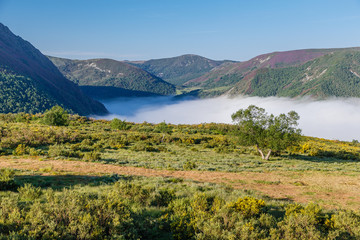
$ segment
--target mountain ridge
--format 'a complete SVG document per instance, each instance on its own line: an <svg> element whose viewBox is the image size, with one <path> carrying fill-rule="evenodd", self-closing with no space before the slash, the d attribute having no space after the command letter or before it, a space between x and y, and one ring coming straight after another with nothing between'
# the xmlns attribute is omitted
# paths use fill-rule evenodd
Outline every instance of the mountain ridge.
<svg viewBox="0 0 360 240"><path fill-rule="evenodd" d="M351 48L313 49L304 49L280 52L276 52L259 55L247 61L218 66L208 73L198 78L186 82L185 85L189 87L197 87L203 89L206 95L212 95L213 92L216 95L228 93L231 95L246 94L260 96L251 88L257 88L256 84L251 84L251 83L255 77L267 70L271 70L279 72L286 68L296 68L301 66L310 61L314 61L328 55L334 54L336 55L343 52L359 52L360 48L356 47ZM281 79L273 79L273 84ZM261 82L266 82L267 80L263 78ZM330 66L333 63L329 62ZM221 91L217 89L222 88Z"/></svg>
<svg viewBox="0 0 360 240"><path fill-rule="evenodd" d="M2 88L0 94L3 107L1 110L7 112L16 112L20 110L38 112L46 110L46 108L56 104L78 113L85 115L92 114L102 114L107 113L106 108L100 103L84 95L77 86L63 76L55 66L37 49L29 42L12 33L10 29L4 25L0 23L0 67ZM49 99L48 103L44 105L39 99L45 99ZM32 96L35 92L39 96ZM35 100L29 105L31 99ZM28 106L23 109L22 105ZM10 101L12 105L7 104ZM32 92L28 92L30 88Z"/></svg>
<svg viewBox="0 0 360 240"><path fill-rule="evenodd" d="M105 58L82 60L76 60L47 56L58 68L62 73L72 81L80 86L107 87L113 87L124 90L128 90L160 95L168 95L175 94L175 88L172 84L168 83L157 77L137 67L122 61Z"/></svg>
<svg viewBox="0 0 360 240"><path fill-rule="evenodd" d="M360 52L360 47L351 47L349 48L341 48L303 49L287 51L278 51L259 55L247 61L237 62L228 60L220 61L213 60L193 54L187 54L172 58L154 59L143 61L125 61L125 63L141 67L145 71L150 71L146 66L154 67L152 72L165 80L171 78L179 91L185 94L189 91L201 97L209 97L227 94L232 96L241 95L264 96L277 96L294 97L310 95L316 98L322 98L331 96L354 97L360 97L360 92L352 91L350 86L355 84L357 76L360 76L360 71L357 70L358 63L354 65L346 60L345 53L354 53L354 61L357 62L357 53ZM342 70L346 67L356 69L353 74L349 75ZM313 71L308 71L304 66L311 63ZM336 84L347 90L341 91L335 89ZM326 72L325 68L326 64L330 67L332 71ZM102 95L106 94L106 89L102 88ZM341 77L341 79L333 79L335 75ZM165 73L161 73L164 68L167 72L164 78ZM131 92L126 92L127 96L134 94ZM134 91L135 96L138 96L139 92ZM86 91L94 92L93 88ZM123 89L117 92L124 93ZM310 81L305 81L302 79L310 79Z"/></svg>
<svg viewBox="0 0 360 240"><path fill-rule="evenodd" d="M177 86L180 86L184 83L192 79L199 77L204 74L210 71L215 67L220 65L226 62L232 62L229 60L225 60L219 61L210 59L194 54L186 54L170 58L152 59L144 61L129 61L129 63L133 64L152 74L161 78Z"/></svg>

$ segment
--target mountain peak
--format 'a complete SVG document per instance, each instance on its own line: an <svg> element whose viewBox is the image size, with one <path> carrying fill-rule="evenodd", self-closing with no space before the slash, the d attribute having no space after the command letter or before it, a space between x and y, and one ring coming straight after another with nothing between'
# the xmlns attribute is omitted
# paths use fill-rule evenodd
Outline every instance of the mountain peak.
<svg viewBox="0 0 360 240"><path fill-rule="evenodd" d="M214 68L224 63L226 61L217 61L206 58L198 55L192 54L187 54L179 56L170 58L154 59L142 62L133 62L131 63L147 71L156 76L161 78L170 83L180 86L184 83L192 79L199 77L204 74L210 71Z"/></svg>

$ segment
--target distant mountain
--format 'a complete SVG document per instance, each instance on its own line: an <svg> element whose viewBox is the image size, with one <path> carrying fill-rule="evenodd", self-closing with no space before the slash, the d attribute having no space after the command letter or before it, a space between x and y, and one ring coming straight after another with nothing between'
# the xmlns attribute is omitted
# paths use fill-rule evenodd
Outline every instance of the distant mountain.
<svg viewBox="0 0 360 240"><path fill-rule="evenodd" d="M109 59L74 60L54 57L48 57L66 77L80 86L83 86L84 91L92 96L101 98L106 97L124 96L131 95L131 96L155 94L162 95L168 95L175 94L175 87L171 84L164 81L160 78L153 75L145 71L140 68L127 63Z"/></svg>
<svg viewBox="0 0 360 240"><path fill-rule="evenodd" d="M360 97L360 62L359 60L360 48L349 48L345 49L315 49L278 52L261 55L245 62L224 64L214 69L210 72L196 79L194 79L186 83L187 86L196 86L203 89L204 94L209 96L227 93L231 95L243 94L257 96L283 96L292 97L308 95L316 97L338 96L345 97Z"/></svg>
<svg viewBox="0 0 360 240"><path fill-rule="evenodd" d="M157 76L172 84L179 86L188 81L199 77L209 72L214 68L224 63L230 61L217 61L209 59L196 55L189 54L171 58L156 59L140 62L141 61L133 62L129 62Z"/></svg>
<svg viewBox="0 0 360 240"><path fill-rule="evenodd" d="M76 85L64 77L52 63L50 60L28 42L13 34L7 27L0 23L0 112L4 113L17 112L32 112L30 113L42 112L55 105L60 105L72 111L83 115L94 114L103 114L108 112L102 104L84 95Z"/></svg>

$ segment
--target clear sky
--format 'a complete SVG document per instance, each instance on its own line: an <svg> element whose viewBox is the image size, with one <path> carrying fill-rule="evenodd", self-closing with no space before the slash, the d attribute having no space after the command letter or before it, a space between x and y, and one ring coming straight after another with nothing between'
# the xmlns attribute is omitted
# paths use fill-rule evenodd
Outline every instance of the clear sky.
<svg viewBox="0 0 360 240"><path fill-rule="evenodd" d="M143 60L176 56L191 53L215 59L247 60L260 54L269 52L309 48L332 48L360 46L360 0L222 0L0 0L0 22L6 25L16 34L27 40L45 54L62 57L83 59L104 57L120 60Z"/></svg>

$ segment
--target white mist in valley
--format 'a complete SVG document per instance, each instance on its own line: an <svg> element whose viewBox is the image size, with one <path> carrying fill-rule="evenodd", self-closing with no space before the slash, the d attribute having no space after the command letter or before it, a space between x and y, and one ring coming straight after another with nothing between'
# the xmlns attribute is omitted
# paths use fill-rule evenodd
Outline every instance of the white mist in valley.
<svg viewBox="0 0 360 240"><path fill-rule="evenodd" d="M122 98L102 101L112 114L105 117L105 119L109 119L118 118L137 123L145 122L156 123L163 122L175 124L194 124L215 122L218 123L232 123L231 114L242 108L246 108L252 104L266 109L267 113L272 113L276 115L294 110L300 115L299 127L301 128L304 135L324 138L350 141L354 139L360 140L360 99L346 99L334 98L326 101L296 100L285 98L269 97L265 98L255 97L244 97L232 98L222 97L209 99L187 100L180 100L173 97L148 97L144 98Z"/></svg>

